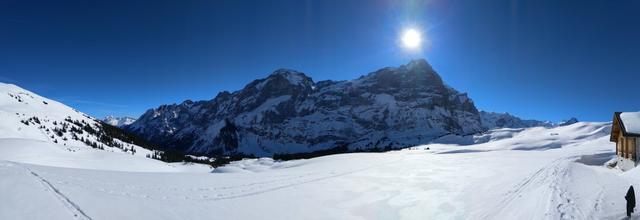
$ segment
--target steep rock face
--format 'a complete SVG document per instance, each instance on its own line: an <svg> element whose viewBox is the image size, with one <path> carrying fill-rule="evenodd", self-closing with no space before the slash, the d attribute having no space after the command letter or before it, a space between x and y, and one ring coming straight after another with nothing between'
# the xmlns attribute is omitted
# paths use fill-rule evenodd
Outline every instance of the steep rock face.
<svg viewBox="0 0 640 220"><path fill-rule="evenodd" d="M124 128L139 135L171 149L194 154L225 155L239 153L267 156L279 153L292 153L307 152L347 145L351 149L362 149L410 146L423 143L446 134L470 134L483 131L481 117L472 100L465 94L448 87L425 60L416 60L396 68L384 68L354 80L313 82L311 78L298 71L283 69L277 70L266 78L253 81L241 90L232 93L222 92L210 101L186 101L180 104L165 105L149 110L134 123Z"/></svg>

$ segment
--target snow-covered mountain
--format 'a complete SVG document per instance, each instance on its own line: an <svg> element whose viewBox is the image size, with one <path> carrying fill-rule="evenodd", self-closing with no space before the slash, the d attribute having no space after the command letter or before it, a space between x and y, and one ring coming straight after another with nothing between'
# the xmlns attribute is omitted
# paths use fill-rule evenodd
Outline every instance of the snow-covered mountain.
<svg viewBox="0 0 640 220"><path fill-rule="evenodd" d="M137 119L130 117L116 117L111 115L107 115L102 121L113 126L120 127L121 127L132 124Z"/></svg>
<svg viewBox="0 0 640 220"><path fill-rule="evenodd" d="M577 118L573 117L572 118L565 120L559 123L558 122L558 126L566 126L574 124L579 122L579 120Z"/></svg>
<svg viewBox="0 0 640 220"><path fill-rule="evenodd" d="M547 121L529 120L522 119L518 117L512 115L508 113L500 113L492 112L480 111L480 116L482 121L482 125L485 129L506 128L518 128L541 127L553 127L557 125L552 122Z"/></svg>
<svg viewBox="0 0 640 220"><path fill-rule="evenodd" d="M547 128L559 126L565 126L573 124L579 122L578 118L573 117L569 119L558 122L544 121L535 120L527 119L522 119L516 116L512 115L508 113L500 113L492 112L480 111L481 118L483 127L488 130L492 129L501 128L520 128L543 127L547 127Z"/></svg>
<svg viewBox="0 0 640 220"><path fill-rule="evenodd" d="M325 81L315 82L303 73L294 70L278 69L266 78L255 80L236 92L221 92L212 100L195 102L188 100L179 104L165 105L149 110L135 122L124 128L130 131L171 149L189 153L215 155L243 154L266 155L306 152L346 146L352 149L393 148L417 145L447 134L465 135L484 131L480 115L473 102L465 93L461 93L446 85L439 76L425 60L416 60L399 67L384 68L353 80L343 81Z"/></svg>
<svg viewBox="0 0 640 220"><path fill-rule="evenodd" d="M0 147L3 155L0 159L22 162L29 162L39 164L63 164L74 167L83 161L89 162L89 158L100 160L107 158L119 158L119 156L111 156L114 152L130 156L125 160L133 164L138 160L128 158L139 158L142 164L154 164L162 162L146 158L153 152L140 146L150 148L154 147L145 141L83 113L56 101L45 98L15 85L0 83ZM105 162L101 167L116 166L116 161L124 161L120 159ZM113 152L105 155L106 152Z"/></svg>

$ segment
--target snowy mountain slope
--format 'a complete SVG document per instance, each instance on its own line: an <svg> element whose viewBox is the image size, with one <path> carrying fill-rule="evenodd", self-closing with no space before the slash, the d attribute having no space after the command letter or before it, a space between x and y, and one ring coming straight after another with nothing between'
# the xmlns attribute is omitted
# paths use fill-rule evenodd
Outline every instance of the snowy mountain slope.
<svg viewBox="0 0 640 220"><path fill-rule="evenodd" d="M496 129L484 134L475 136L477 143L472 145L462 146L458 147L457 150L471 149L478 150L524 150L528 151L535 150L545 150L570 146L576 143L580 143L586 140L591 140L608 137L611 129L611 123L600 123L581 122L571 125L551 128L537 127L519 130L513 129ZM489 136L488 140L480 140Z"/></svg>
<svg viewBox="0 0 640 220"><path fill-rule="evenodd" d="M195 102L188 100L180 104L165 105L149 110L125 129L175 150L189 153L215 155L250 154L261 156L269 156L275 154L309 152L348 145L351 150L392 147L397 148L416 145L446 134L471 134L483 131L479 114L472 101L465 93L461 93L446 85L439 76L425 60L416 60L399 67L381 69L354 80L344 81L327 81L315 82L301 72L284 69L277 70L266 78L253 81L241 90L232 93L222 92L212 100Z"/></svg>
<svg viewBox="0 0 640 220"><path fill-rule="evenodd" d="M85 147L89 143L94 143L99 146L93 148L107 147L110 148L118 147L125 151L132 148L144 151L144 149L137 146L109 136L104 130L103 125L97 120L87 115L56 101L48 99L14 85L0 83L0 118L2 118L0 125L0 138L19 138L37 140L41 141L52 142L71 147ZM99 140L102 136L103 141Z"/></svg>
<svg viewBox="0 0 640 220"><path fill-rule="evenodd" d="M464 145L471 145L475 149L485 145L481 145L490 142L490 146L499 146L504 149L527 150L538 149L557 148L564 144L574 141L579 141L584 138L598 138L609 135L611 128L611 123L577 122L573 124L563 126L547 127L515 128L500 128L477 134L464 136L452 135L443 136L430 142L430 143ZM547 137L542 141L537 141L535 146L523 145L520 141L529 137L535 139L542 137ZM460 147L461 149L466 147Z"/></svg>
<svg viewBox="0 0 640 220"><path fill-rule="evenodd" d="M484 143L503 139L510 138L525 130L525 128L497 128L488 131L476 134L462 136L453 134L443 136L433 140L428 143L432 144L439 144L462 145L471 145Z"/></svg>
<svg viewBox="0 0 640 220"><path fill-rule="evenodd" d="M640 186L640 174L635 169L624 173L616 169L605 168L602 164L614 156L615 145L608 141L607 132L611 123L581 123L553 128L528 128L514 134L509 138L463 147L456 145L433 144L384 153L363 153L341 154L310 159L278 162L267 159L254 159L235 162L208 174L196 173L137 173L70 169L5 162L0 162L0 175L7 178L0 178L0 188L5 206L0 206L0 219L21 219L42 216L52 219L67 219L79 210L92 219L375 219L621 219L624 214L624 193L629 184ZM27 202L18 195L28 195L39 200ZM544 147L549 141L557 143L557 148ZM55 188L58 193L51 196L46 190ZM76 204L70 211L65 208L70 203ZM13 185L19 185L19 192L11 189ZM46 180L50 185L37 183Z"/></svg>
<svg viewBox="0 0 640 220"><path fill-rule="evenodd" d="M30 139L0 138L0 160L57 167L78 168L96 170L107 170L137 172L207 172L211 170L207 165L193 164L167 163L161 161L139 156L117 152L111 152L107 150L98 150L83 146L72 147L48 142Z"/></svg>
<svg viewBox="0 0 640 220"><path fill-rule="evenodd" d="M130 117L117 117L110 115L108 116L106 116L102 121L113 126L117 127L121 127L132 124L137 119Z"/></svg>
<svg viewBox="0 0 640 220"><path fill-rule="evenodd" d="M102 123L94 118L56 101L42 97L34 93L11 84L0 83L0 160L6 160L25 163L89 169L121 170L136 171L178 171L182 169L156 160L146 158L153 152L133 143L143 143L118 129Z"/></svg>

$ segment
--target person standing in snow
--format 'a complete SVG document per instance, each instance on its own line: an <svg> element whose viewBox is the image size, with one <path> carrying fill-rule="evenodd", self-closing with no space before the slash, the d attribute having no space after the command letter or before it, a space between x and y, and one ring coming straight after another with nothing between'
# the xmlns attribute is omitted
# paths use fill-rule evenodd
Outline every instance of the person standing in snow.
<svg viewBox="0 0 640 220"><path fill-rule="evenodd" d="M625 198L627 202L627 216L630 217L635 207L636 200L635 199L635 194L633 186L630 186L630 187L627 192Z"/></svg>

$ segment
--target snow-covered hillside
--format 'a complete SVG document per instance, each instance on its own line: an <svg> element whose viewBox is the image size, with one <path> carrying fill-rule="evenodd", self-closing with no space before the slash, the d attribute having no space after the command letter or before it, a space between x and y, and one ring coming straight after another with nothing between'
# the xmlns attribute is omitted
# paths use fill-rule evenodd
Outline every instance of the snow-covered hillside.
<svg viewBox="0 0 640 220"><path fill-rule="evenodd" d="M0 83L0 160L5 160L24 163L88 169L138 171L182 171L183 167L166 163L148 158L153 152L134 143L142 142L118 129L102 123L94 118L56 101L42 97L34 93L11 84Z"/></svg>
<svg viewBox="0 0 640 220"><path fill-rule="evenodd" d="M111 136L104 131L103 125L96 119L56 101L42 97L34 93L11 84L0 83L0 118L3 120L0 123L0 138L17 138L42 141L68 146L71 149L75 147L90 147L108 150L109 151L121 151L126 152L132 150L139 152L145 151L144 149L133 144L125 142Z"/></svg>
<svg viewBox="0 0 640 220"><path fill-rule="evenodd" d="M117 117L110 115L108 116L106 116L102 121L113 126L120 127L122 127L134 123L136 119L131 117Z"/></svg>
<svg viewBox="0 0 640 220"><path fill-rule="evenodd" d="M493 138L483 143L463 146L455 144L431 144L384 153L363 153L341 154L310 159L280 162L265 158L239 161L217 169L212 173L139 173L74 169L0 161L0 193L2 197L0 208L0 219L241 219L505 219L620 219L624 217L625 192L629 185L640 186L640 170L635 169L625 172L604 166L605 162L614 157L615 145L609 141L610 123L592 123L580 122L568 126L548 128L502 129L490 131L484 134Z"/></svg>

